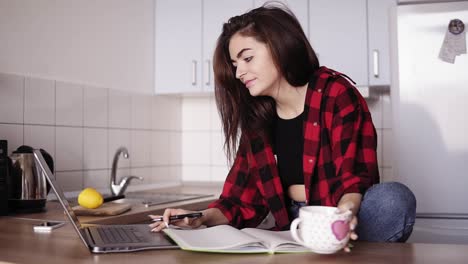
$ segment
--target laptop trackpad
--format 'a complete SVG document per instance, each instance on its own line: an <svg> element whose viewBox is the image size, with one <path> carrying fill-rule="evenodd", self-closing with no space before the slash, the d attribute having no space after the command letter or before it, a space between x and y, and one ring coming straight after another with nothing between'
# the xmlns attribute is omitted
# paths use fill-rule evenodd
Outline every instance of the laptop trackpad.
<svg viewBox="0 0 468 264"><path fill-rule="evenodd" d="M95 246L110 247L118 247L122 246L127 247L133 247L168 248L178 247L168 236L161 232L158 233L150 232L150 228L145 224L134 224L132 225L106 225L89 227L90 233L95 243Z"/></svg>

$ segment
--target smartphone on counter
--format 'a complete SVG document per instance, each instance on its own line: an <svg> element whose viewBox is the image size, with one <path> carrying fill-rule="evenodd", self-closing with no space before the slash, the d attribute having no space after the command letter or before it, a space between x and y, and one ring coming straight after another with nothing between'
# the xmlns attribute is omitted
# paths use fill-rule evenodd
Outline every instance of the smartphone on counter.
<svg viewBox="0 0 468 264"><path fill-rule="evenodd" d="M34 225L34 231L39 232L49 232L66 224L64 223L66 222L54 221L45 221L38 224Z"/></svg>

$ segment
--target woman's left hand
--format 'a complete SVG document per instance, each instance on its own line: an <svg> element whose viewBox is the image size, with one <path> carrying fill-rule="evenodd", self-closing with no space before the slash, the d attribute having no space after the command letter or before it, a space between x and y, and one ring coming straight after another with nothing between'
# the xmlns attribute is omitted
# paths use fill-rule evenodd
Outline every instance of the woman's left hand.
<svg viewBox="0 0 468 264"><path fill-rule="evenodd" d="M337 206L341 214L342 213L348 211L348 210L352 212L352 217L350 222L349 223L349 234L350 240L357 240L358 236L355 231L358 224L357 213L359 209L360 203L360 193L358 197L352 197L355 199L342 199L338 205L339 206ZM352 247L352 244L348 242L348 244L344 247L344 251L346 252L350 252Z"/></svg>

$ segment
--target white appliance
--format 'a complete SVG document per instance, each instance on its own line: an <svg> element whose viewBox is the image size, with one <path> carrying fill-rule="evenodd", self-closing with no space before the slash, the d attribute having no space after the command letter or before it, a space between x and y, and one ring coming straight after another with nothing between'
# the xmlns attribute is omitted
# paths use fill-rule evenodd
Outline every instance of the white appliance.
<svg viewBox="0 0 468 264"><path fill-rule="evenodd" d="M422 4L400 5L394 10L392 24L397 26L392 29L393 58L398 60L393 63L392 79L393 83L391 94L393 117L394 153L394 179L408 185L415 193L417 200L417 219L413 234L408 242L449 243L468 243L468 54L457 56L454 64L442 61L438 57L450 19L459 19L465 23L465 34L468 29L468 1L456 1L458 2Z"/></svg>

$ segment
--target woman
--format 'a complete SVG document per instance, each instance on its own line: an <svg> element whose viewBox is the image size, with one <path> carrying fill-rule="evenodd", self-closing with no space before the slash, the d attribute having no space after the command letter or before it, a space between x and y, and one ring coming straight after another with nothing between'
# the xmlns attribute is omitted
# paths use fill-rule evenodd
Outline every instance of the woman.
<svg viewBox="0 0 468 264"><path fill-rule="evenodd" d="M220 198L203 211L203 217L196 219L187 219L172 224L183 226L191 226L229 224L239 228L258 226L269 212L274 216L276 230L288 229L291 221L297 216L300 207L306 205L336 206L341 210L351 210L354 218L350 223L351 240L359 239L370 241L405 241L411 233L415 215L415 197L408 188L398 183L373 184L379 183L379 177L376 152L377 136L366 102L345 75L325 67L319 67L319 62L296 18L288 10L272 6L264 6L232 18L224 26L214 54L215 90L216 101L222 120L228 156L236 158L228 175ZM167 226L169 216L189 212L181 209L166 209L163 216L164 222L157 222L150 225L153 231L159 231Z"/></svg>

